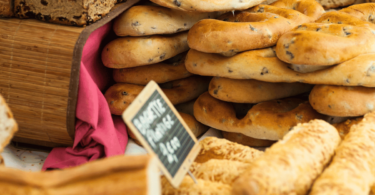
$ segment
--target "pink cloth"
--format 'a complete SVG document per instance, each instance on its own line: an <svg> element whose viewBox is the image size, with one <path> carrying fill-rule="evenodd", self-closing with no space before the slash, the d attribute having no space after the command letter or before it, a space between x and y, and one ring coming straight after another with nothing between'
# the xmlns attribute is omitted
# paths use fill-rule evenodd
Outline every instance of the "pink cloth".
<svg viewBox="0 0 375 195"><path fill-rule="evenodd" d="M103 157L107 157L122 154L124 154L128 138L125 125L120 116L112 116L103 93L110 85L112 81L111 77L112 71L102 65L101 57L101 50L104 44L109 43L106 39L114 37L111 23L108 23L93 32L89 37L85 45L83 50L80 71L79 85L76 114L75 138L73 147L62 148L62 147L53 149L47 158L43 166L43 170L50 169L58 169L75 166Z"/></svg>

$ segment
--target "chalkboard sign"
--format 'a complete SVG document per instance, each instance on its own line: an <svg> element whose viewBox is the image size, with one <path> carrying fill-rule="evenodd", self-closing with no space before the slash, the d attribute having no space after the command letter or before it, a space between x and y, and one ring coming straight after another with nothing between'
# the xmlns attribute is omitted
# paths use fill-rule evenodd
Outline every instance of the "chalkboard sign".
<svg viewBox="0 0 375 195"><path fill-rule="evenodd" d="M160 168L174 187L178 187L198 153L200 149L200 147L195 137L191 131L162 91L155 82L151 81L127 109L123 114L123 119L130 129L139 140L149 153L156 154L158 157Z"/></svg>

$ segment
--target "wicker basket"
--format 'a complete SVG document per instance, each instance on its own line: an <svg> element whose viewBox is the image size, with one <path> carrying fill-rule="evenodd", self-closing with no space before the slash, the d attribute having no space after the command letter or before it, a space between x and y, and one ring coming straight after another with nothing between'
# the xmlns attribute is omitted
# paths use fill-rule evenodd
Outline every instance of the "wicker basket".
<svg viewBox="0 0 375 195"><path fill-rule="evenodd" d="M139 0L129 0L125 3L118 4L105 18L85 28L49 24L33 20L7 19L0 19L0 92L4 97L12 110L19 125L19 131L14 137L13 141L52 147L73 145L75 130L75 118L78 88L79 74L82 51L86 41L89 36L93 31L107 23L134 4Z"/></svg>

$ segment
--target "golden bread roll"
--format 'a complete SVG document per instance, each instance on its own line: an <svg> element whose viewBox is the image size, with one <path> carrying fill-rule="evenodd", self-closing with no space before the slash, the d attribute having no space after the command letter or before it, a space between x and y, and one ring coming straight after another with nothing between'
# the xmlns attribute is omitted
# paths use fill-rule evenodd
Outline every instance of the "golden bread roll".
<svg viewBox="0 0 375 195"><path fill-rule="evenodd" d="M334 116L341 116L350 117L361 116L371 111L375 110L375 88L361 87L360 86L356 87L339 86L331 85L315 85L309 96L309 101L313 108L320 113L327 115Z"/></svg>
<svg viewBox="0 0 375 195"><path fill-rule="evenodd" d="M193 76L187 78L174 81L170 82L171 88L169 89L163 89L163 91L172 104L179 104L197 98L201 94L206 91L207 91L210 78L197 76ZM109 88L104 95L106 99L110 109L111 113L115 115L121 115L143 89L145 86L123 83L117 83Z"/></svg>
<svg viewBox="0 0 375 195"><path fill-rule="evenodd" d="M202 20L195 24L190 30L188 34L188 43L190 48L207 53L219 53L226 56L232 56L237 53L248 50L269 47L275 45L280 36L300 24L313 21L325 11L318 3L313 0L280 0L270 5L259 5L243 12L238 13L233 17L229 13L219 18L227 21L208 19ZM303 14L313 15L311 17L307 16ZM291 9L293 5L295 10Z"/></svg>
<svg viewBox="0 0 375 195"><path fill-rule="evenodd" d="M263 154L263 152L243 145L228 141L229 140L213 137L207 137L200 142L201 150L199 154L195 160L195 162L200 163L204 163L212 159L226 160L235 161L246 163L250 163Z"/></svg>
<svg viewBox="0 0 375 195"><path fill-rule="evenodd" d="M258 139L277 140L281 139L284 135L290 131L290 129L299 123L307 122L313 119L320 119L324 117L315 111L308 102L300 99L292 98L280 100L273 100L260 103L254 106L249 110L244 118L240 119L236 118L236 113L231 103L225 102L214 98L207 92L199 96L194 106L194 115L198 121L208 126L224 131L239 133L241 133L247 136Z"/></svg>
<svg viewBox="0 0 375 195"><path fill-rule="evenodd" d="M164 195L199 195L197 194L206 195L230 195L232 188L230 185L217 182L208 181L208 180L197 179L197 185L190 176L186 175L177 189L173 187L165 177L161 177L162 193Z"/></svg>
<svg viewBox="0 0 375 195"><path fill-rule="evenodd" d="M370 191L371 186L374 185L375 179L375 155L374 157L375 149L375 114L374 112L366 114L361 122L351 127L349 132L336 150L335 155L331 163L317 179L311 189L311 195L349 195L354 194L359 195L361 194L368 195Z"/></svg>
<svg viewBox="0 0 375 195"><path fill-rule="evenodd" d="M160 34L171 34L188 30L197 22L202 19L209 18L214 18L219 15L217 12L211 13L187 12L176 10L158 6L142 5L134 6L129 9L116 18L113 25L113 29L117 36L140 36Z"/></svg>
<svg viewBox="0 0 375 195"><path fill-rule="evenodd" d="M222 134L224 138L230 141L247 146L254 147L266 147L270 146L275 143L275 141L267 140L257 139L250 137L247 136L240 133L236 133L230 132L222 131Z"/></svg>
<svg viewBox="0 0 375 195"><path fill-rule="evenodd" d="M324 14L317 20L316 19L316 23L326 23L345 24L355 26L364 27L368 27L372 29L375 29L375 24L374 24L367 20L362 20L340 10L341 11L329 12L328 12Z"/></svg>
<svg viewBox="0 0 375 195"><path fill-rule="evenodd" d="M276 50L277 57L281 60L288 63L295 64L317 66L325 66L338 64L353 58L361 54L375 52L375 31L365 27L360 27L343 24L334 24L312 23L304 24L299 26L293 30L286 33L281 36L277 43Z"/></svg>
<svg viewBox="0 0 375 195"><path fill-rule="evenodd" d="M198 163L194 162L190 168L190 170L194 176L198 179L202 179L208 181L219 182L225 184L232 184L234 180L248 168L252 164L242 162L222 159L211 159L206 162L202 163Z"/></svg>
<svg viewBox="0 0 375 195"><path fill-rule="evenodd" d="M284 138L273 145L260 157L254 160L250 167L233 183L233 189L232 194L265 195L286 194L305 195L314 181L329 162L334 153L335 149L341 141L336 129L329 124L321 120L313 120L308 123L299 124L290 131Z"/></svg>
<svg viewBox="0 0 375 195"><path fill-rule="evenodd" d="M147 85L149 81L153 80L157 83L163 83L184 78L191 76L192 74L186 70L185 63L184 64L186 54L180 54L167 60L162 62L150 65L143 66L130 68L116 69L113 70L113 77L116 82L121 82L142 85Z"/></svg>
<svg viewBox="0 0 375 195"><path fill-rule="evenodd" d="M209 85L209 92L211 96L220 100L229 102L240 103L257 103L277 99L288 97L300 94L311 91L313 85L304 84L300 83L272 83L249 79L244 80L224 78L222 77L213 77Z"/></svg>
<svg viewBox="0 0 375 195"><path fill-rule="evenodd" d="M233 0L223 0L219 1L213 0L150 0L153 2L164 7L166 7L178 10L192 12L207 12L222 11L243 10L254 6L259 4L265 0L243 0L239 1Z"/></svg>
<svg viewBox="0 0 375 195"><path fill-rule="evenodd" d="M253 50L244 52L231 57L226 57L216 54L210 54L197 51L192 49L188 52L185 63L187 69L190 73L206 76L218 76L235 79L254 79L267 82L299 82L313 84L324 84L350 86L358 86L375 87L375 66L373 63L373 59L375 58L375 54L363 54L333 67L315 72L302 74L289 69L287 63L280 61L276 56L272 48L265 48L267 49ZM349 78L350 82L345 81Z"/></svg>
<svg viewBox="0 0 375 195"><path fill-rule="evenodd" d="M180 33L168 36L158 36L158 35L142 37L130 37L118 38L112 41L105 46L102 52L102 61L105 66L109 68L116 68L116 69L133 67L154 64L165 60L175 56L178 54L188 50L189 48L187 42L187 32L182 32L184 33Z"/></svg>
<svg viewBox="0 0 375 195"><path fill-rule="evenodd" d="M8 106L4 98L0 95L0 134L1 132L0 141L0 153L3 152L4 148L8 145L13 137L13 136L18 130L18 126L9 107Z"/></svg>

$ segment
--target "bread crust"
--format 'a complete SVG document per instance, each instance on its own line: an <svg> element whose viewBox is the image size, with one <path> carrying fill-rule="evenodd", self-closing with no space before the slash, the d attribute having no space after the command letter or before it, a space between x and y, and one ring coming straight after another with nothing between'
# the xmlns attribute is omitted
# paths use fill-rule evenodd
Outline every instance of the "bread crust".
<svg viewBox="0 0 375 195"><path fill-rule="evenodd" d="M216 18L219 13L217 12L204 13L194 12L185 12L181 11L158 6L138 5L140 6L134 6L129 9L116 18L113 25L113 29L118 36L141 36L161 34L171 34L188 30L197 22L202 19L209 18Z"/></svg>
<svg viewBox="0 0 375 195"><path fill-rule="evenodd" d="M281 140L273 145L260 157L255 160L251 165L233 184L233 189L232 194L247 194L251 195L260 194L264 195L287 194L303 195L307 193L311 185L323 170L326 164L328 164L331 158L334 154L334 151L340 142L340 138L335 128L321 120L313 120L308 123L300 124L295 127Z"/></svg>
<svg viewBox="0 0 375 195"><path fill-rule="evenodd" d="M207 137L200 142L201 150L195 161L195 162L200 163L204 163L212 159L236 161L246 163L251 163L257 158L264 154L263 152L243 145L232 142L227 140L214 137Z"/></svg>
<svg viewBox="0 0 375 195"><path fill-rule="evenodd" d="M311 92L309 96L309 101L313 108L320 113L332 116L342 116L349 117L362 116L367 113L375 110L375 88L359 87L351 87L328 85L316 85Z"/></svg>
<svg viewBox="0 0 375 195"><path fill-rule="evenodd" d="M338 64L353 58L361 54L375 52L375 31L368 28L362 27L351 26L344 24L333 24L312 23L301 25L295 29L286 33L280 37L277 43L276 50L277 57L281 60L285 62L294 64L313 65L321 66Z"/></svg>
<svg viewBox="0 0 375 195"><path fill-rule="evenodd" d="M299 82L313 84L324 84L350 86L358 86L375 87L375 66L373 63L373 59L375 58L375 54L363 54L342 63L336 66L315 72L302 74L294 71L287 68L287 63L280 61L276 56L271 48L264 49L248 51L236 55L232 57L226 57L216 54L210 54L197 51L192 49L188 52L185 63L187 69L190 73L207 76L218 76L235 79L254 79L267 82Z"/></svg>
<svg viewBox="0 0 375 195"><path fill-rule="evenodd" d="M0 118L1 116L0 123L0 131L1 135L0 140L0 153L3 152L4 148L9 144L14 135L18 130L18 125L11 111L4 98L0 95Z"/></svg>
<svg viewBox="0 0 375 195"><path fill-rule="evenodd" d="M208 19L202 20L195 24L190 30L188 36L188 43L190 48L207 53L219 53L228 56L232 56L239 52L254 49L269 47L275 45L280 36L298 25L303 23L310 22L316 19L307 16L298 11L299 10L303 11L299 6L294 10L288 9L298 1L281 0L279 3L276 2L271 5L259 5L243 12L237 13L234 17L229 13L218 18L226 21ZM322 14L324 10L316 1L303 0L297 2L309 2L309 7L315 7L316 10L313 14L315 18L316 13ZM310 8L306 12L306 7L304 13L310 14ZM283 6L281 8L274 5Z"/></svg>
<svg viewBox="0 0 375 195"><path fill-rule="evenodd" d="M163 89L163 91L172 104L176 105L177 104L189 101L196 98L201 94L206 91L207 91L210 78L197 76L194 76L174 81L171 82L171 89ZM145 86L123 83L117 83L109 88L105 93L105 97L109 106L111 113L115 115L121 115L143 89Z"/></svg>
<svg viewBox="0 0 375 195"><path fill-rule="evenodd" d="M224 131L240 133L253 138L271 140L280 140L293 127L299 123L307 122L313 119L319 119L323 116L319 114L309 105L309 103L299 99L293 99L293 98L281 100L274 100L260 103L252 107L244 118L240 119L237 118L235 111L231 103L225 102L214 98L207 92L199 96L194 105L194 115L198 121L208 126Z"/></svg>
<svg viewBox="0 0 375 195"><path fill-rule="evenodd" d="M168 36L162 36L154 35L156 36L136 37L131 37L119 38L112 41L105 46L102 52L102 59L103 63L106 67L119 69L120 68L126 68L154 64L176 56L178 54L188 50L189 48L187 42L187 32L182 32L184 33L180 33Z"/></svg>
<svg viewBox="0 0 375 195"><path fill-rule="evenodd" d="M209 87L209 92L211 96L220 100L229 102L240 103L257 103L277 99L288 97L308 92L312 89L313 85L304 84L300 83L272 83L254 80L252 79L246 80L232 79L220 77L214 77L211 81Z"/></svg>
<svg viewBox="0 0 375 195"><path fill-rule="evenodd" d="M143 66L130 68L116 69L113 70L113 77L116 82L121 82L142 85L147 85L148 82L152 80L158 83L164 83L169 82L175 80L186 78L193 75L187 71L184 63L185 59L186 53L184 53L162 62L150 65Z"/></svg>
<svg viewBox="0 0 375 195"><path fill-rule="evenodd" d="M223 0L219 1L213 0L197 0L199 1L193 0L150 0L153 2L164 7L166 7L174 9L183 11L196 12L206 12L223 11L242 10L250 8L263 2L265 0L244 0L240 1L232 0Z"/></svg>
<svg viewBox="0 0 375 195"><path fill-rule="evenodd" d="M275 143L275 141L267 140L257 139L250 137L244 135L240 133L236 133L230 132L222 131L222 134L224 138L230 141L247 146L254 147L266 147L270 146Z"/></svg>
<svg viewBox="0 0 375 195"><path fill-rule="evenodd" d="M326 195L339 194L343 195L356 194L369 194L370 188L375 183L375 159L373 154L375 153L375 128L374 130L375 122L375 113L373 112L365 115L363 120L358 124L351 127L349 132L336 150L336 153L331 163L318 178L312 187L310 195Z"/></svg>

